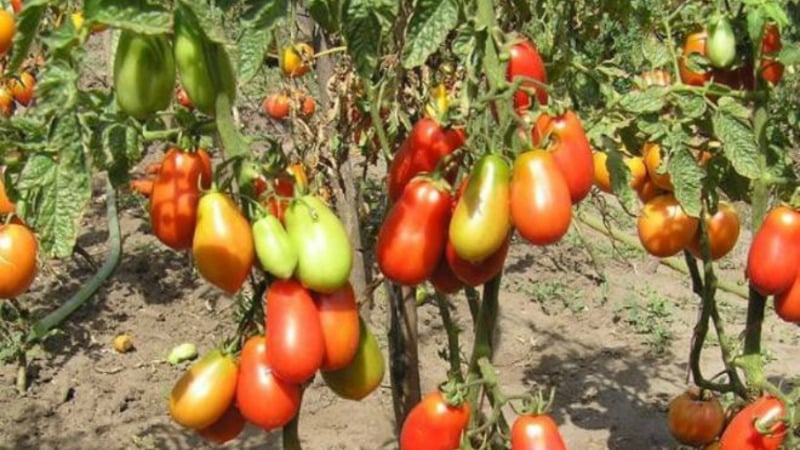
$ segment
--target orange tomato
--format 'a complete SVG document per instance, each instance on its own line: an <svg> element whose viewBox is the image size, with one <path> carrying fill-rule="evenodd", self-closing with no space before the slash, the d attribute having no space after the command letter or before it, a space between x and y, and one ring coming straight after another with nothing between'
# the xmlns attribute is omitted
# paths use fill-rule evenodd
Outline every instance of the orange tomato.
<svg viewBox="0 0 800 450"><path fill-rule="evenodd" d="M211 426L221 418L233 403L235 397L238 368L234 359L218 350L214 350L192 365L177 382L171 391L169 401L170 413L173 419L182 426L193 429L203 429Z"/></svg>
<svg viewBox="0 0 800 450"><path fill-rule="evenodd" d="M6 225L0 225L0 298L12 298L20 295L27 291L34 279L37 271L36 264L38 245L33 232L27 227L21 224L11 223Z"/></svg>
<svg viewBox="0 0 800 450"><path fill-rule="evenodd" d="M14 113L15 109L15 105L13 96L9 90L6 86L0 86L0 115L1 115L7 118L11 117Z"/></svg>
<svg viewBox="0 0 800 450"><path fill-rule="evenodd" d="M19 103L25 106L28 106L33 98L34 91L36 83L35 77L29 72L22 72L19 77L19 79L15 78L10 79L8 83L8 87L14 99Z"/></svg>
<svg viewBox="0 0 800 450"><path fill-rule="evenodd" d="M262 108L265 114L274 119L278 120L282 120L288 117L290 112L290 100L287 95L275 93L277 94L271 94L266 97L262 105Z"/></svg>
<svg viewBox="0 0 800 450"><path fill-rule="evenodd" d="M662 164L662 160L660 146L654 143L646 143L643 150L644 161L649 177L658 188L672 192L674 189L669 173L658 173L659 168Z"/></svg>
<svg viewBox="0 0 800 450"><path fill-rule="evenodd" d="M682 81L687 85L702 86L712 77L712 72L708 70L701 72L695 72L690 69L686 60L693 53L698 53L704 57L706 54L706 42L708 38L708 33L704 30L689 34L686 38L683 49L682 55L678 58L679 70Z"/></svg>
<svg viewBox="0 0 800 450"><path fill-rule="evenodd" d="M668 192L656 186L654 182L648 177L646 177L642 185L636 191L639 198L643 203L646 203L652 199L658 196L668 193Z"/></svg>
<svg viewBox="0 0 800 450"><path fill-rule="evenodd" d="M314 49L309 45L305 43L298 43L298 44L287 46L282 51L280 61L280 66L284 76L292 78L304 75L310 71L311 65L314 55Z"/></svg>
<svg viewBox="0 0 800 450"><path fill-rule="evenodd" d="M561 239L568 231L572 216L572 203L568 186L551 153L543 150L533 150L519 154L513 166L510 197L512 221L523 238L536 245L546 245L554 243Z"/></svg>
<svg viewBox="0 0 800 450"><path fill-rule="evenodd" d="M610 173L607 167L607 154L603 152L595 152L593 157L594 163L594 184L603 191L609 193L613 192L611 184ZM625 157L623 161L629 169L631 176L629 183L630 187L637 190L641 188L643 184L647 181L647 171L643 159L637 156L635 157Z"/></svg>
<svg viewBox="0 0 800 450"><path fill-rule="evenodd" d="M672 194L657 197L647 202L643 207L637 222L637 230L641 243L650 254L657 257L667 257L675 255L686 247L695 235L698 225L698 219L688 216Z"/></svg>
<svg viewBox="0 0 800 450"><path fill-rule="evenodd" d="M6 10L0 8L0 56L5 55L13 45L13 39L16 32L16 26L14 16Z"/></svg>
<svg viewBox="0 0 800 450"><path fill-rule="evenodd" d="M715 260L720 259L731 251L735 245L738 239L740 231L740 223L738 214L734 208L728 202L720 202L716 213L712 216L706 215L705 222L707 230L710 250L712 259ZM699 258L701 257L701 252L700 233L698 227L698 231L690 243L687 248L692 254Z"/></svg>
<svg viewBox="0 0 800 450"><path fill-rule="evenodd" d="M331 294L315 294L314 298L318 312L324 340L324 354L321 369L329 371L342 369L351 363L358 349L359 341L359 319L357 306L353 289L349 281L344 287Z"/></svg>
<svg viewBox="0 0 800 450"><path fill-rule="evenodd" d="M316 109L316 104L313 97L306 95L300 97L300 109L301 115L305 117L309 117L313 115Z"/></svg>
<svg viewBox="0 0 800 450"><path fill-rule="evenodd" d="M4 174L5 168L0 166L0 215L10 214L15 212L16 208L15 204L10 200L6 192L4 181Z"/></svg>

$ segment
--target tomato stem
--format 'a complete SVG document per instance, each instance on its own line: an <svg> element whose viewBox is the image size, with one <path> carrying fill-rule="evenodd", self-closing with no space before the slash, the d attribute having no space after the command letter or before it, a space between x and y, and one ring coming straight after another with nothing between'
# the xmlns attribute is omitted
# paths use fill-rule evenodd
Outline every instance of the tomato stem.
<svg viewBox="0 0 800 450"><path fill-rule="evenodd" d="M447 356L450 363L450 376L458 381L463 381L463 375L461 369L460 347L458 338L459 332L458 326L452 319L449 310L450 306L446 298L443 294L436 292L435 295L436 302L447 334L448 344Z"/></svg>

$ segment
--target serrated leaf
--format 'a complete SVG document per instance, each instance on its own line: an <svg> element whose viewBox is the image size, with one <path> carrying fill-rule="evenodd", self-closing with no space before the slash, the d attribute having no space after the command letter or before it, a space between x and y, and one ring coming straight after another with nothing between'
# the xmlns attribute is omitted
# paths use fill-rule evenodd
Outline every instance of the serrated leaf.
<svg viewBox="0 0 800 450"><path fill-rule="evenodd" d="M636 123L639 130L643 133L648 136L650 141L655 141L659 140L668 133L669 129L667 125L664 121L657 117L649 118L640 118Z"/></svg>
<svg viewBox="0 0 800 450"><path fill-rule="evenodd" d="M365 78L371 78L375 73L377 69L379 52L381 40L381 30L379 22L373 13L371 3L366 0L351 0L345 13L343 33L348 47L348 51L354 60L358 73Z"/></svg>
<svg viewBox="0 0 800 450"><path fill-rule="evenodd" d="M630 187L631 173L624 161L622 153L612 146L607 148L607 155L606 166L609 172L612 190L627 211L637 211L637 196L634 190Z"/></svg>
<svg viewBox="0 0 800 450"><path fill-rule="evenodd" d="M688 147L681 145L680 147L671 149L671 155L667 165L667 170L670 174L674 190L675 197L680 203L687 214L693 217L699 217L702 206L702 188L705 171L698 164Z"/></svg>
<svg viewBox="0 0 800 450"><path fill-rule="evenodd" d="M152 0L85 0L83 13L87 21L107 24L115 28L121 28L145 34L158 34L171 32L172 15L163 2Z"/></svg>
<svg viewBox="0 0 800 450"><path fill-rule="evenodd" d="M208 0L179 0L179 7L183 7L185 11L191 11L193 17L197 22L199 28L210 41L224 45L228 43L227 36L223 27L223 18L222 11L218 8L210 6Z"/></svg>
<svg viewBox="0 0 800 450"><path fill-rule="evenodd" d="M332 33L338 32L340 27L341 7L341 2L337 0L307 0L306 6L311 16L317 24L327 32Z"/></svg>
<svg viewBox="0 0 800 450"><path fill-rule="evenodd" d="M455 36L452 42L452 51L463 58L469 57L474 51L476 42L474 30L471 26L463 25L457 28Z"/></svg>
<svg viewBox="0 0 800 450"><path fill-rule="evenodd" d="M742 104L734 99L726 96L719 99L718 102L718 111L720 111L742 121L749 121L751 117L751 110L746 107Z"/></svg>
<svg viewBox="0 0 800 450"><path fill-rule="evenodd" d="M707 104L703 97L689 93L682 93L676 92L674 95L676 104L687 118L698 118L704 115L707 109Z"/></svg>
<svg viewBox="0 0 800 450"><path fill-rule="evenodd" d="M453 0L418 0L417 4L409 23L403 54L403 66L408 69L423 65L429 56L435 52L444 42L447 36L458 24L458 4Z"/></svg>
<svg viewBox="0 0 800 450"><path fill-rule="evenodd" d="M760 42L761 37L764 29L765 21L762 11L758 8L748 8L747 18L747 30L752 42Z"/></svg>
<svg viewBox="0 0 800 450"><path fill-rule="evenodd" d="M258 8L253 7L244 14L243 30L238 42L239 72L237 78L244 84L250 82L261 69L264 57L271 43L273 30L281 23L281 19L286 16L288 5L287 0L263 1Z"/></svg>
<svg viewBox="0 0 800 450"><path fill-rule="evenodd" d="M40 75L36 88L36 93L39 98L36 110L36 113L42 116L50 116L52 113L57 115L62 114L67 110L73 109L77 103L79 93L77 87L77 82L79 78L79 74L74 67L71 67L67 62L55 60L48 64Z"/></svg>
<svg viewBox="0 0 800 450"><path fill-rule="evenodd" d="M723 152L726 157L731 163L738 174L750 179L755 179L760 176L760 172L758 162L758 150L752 129L747 126L736 118L723 110L718 110L712 120L715 134L722 143Z"/></svg>
<svg viewBox="0 0 800 450"><path fill-rule="evenodd" d="M645 91L631 91L623 97L620 104L626 111L634 113L652 113L659 112L664 106L663 96L666 91L662 88L648 89Z"/></svg>
<svg viewBox="0 0 800 450"><path fill-rule="evenodd" d="M647 39L646 38L642 44L642 52L645 58L650 64L653 67L661 67L670 63L671 59L669 49L662 43L653 37Z"/></svg>
<svg viewBox="0 0 800 450"><path fill-rule="evenodd" d="M47 5L42 2L32 2L26 5L16 19L16 30L13 42L13 50L11 54L10 60L5 68L5 73L13 73L17 71L28 56L34 39L38 34L38 28L46 10Z"/></svg>

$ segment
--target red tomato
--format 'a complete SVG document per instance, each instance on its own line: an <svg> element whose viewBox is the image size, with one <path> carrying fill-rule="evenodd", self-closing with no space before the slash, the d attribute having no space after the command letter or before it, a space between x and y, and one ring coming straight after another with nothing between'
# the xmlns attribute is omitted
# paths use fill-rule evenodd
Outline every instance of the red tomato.
<svg viewBox="0 0 800 450"><path fill-rule="evenodd" d="M762 41L762 57L760 63L760 72L761 76L765 81L776 85L782 79L784 68L783 64L773 59L773 58L782 48L781 38L779 29L774 23L766 24Z"/></svg>
<svg viewBox="0 0 800 450"><path fill-rule="evenodd" d="M682 444L698 447L712 442L722 432L725 421L725 413L718 399L714 397L703 398L702 391L694 386L672 400L669 405L668 416L668 426L671 434Z"/></svg>
<svg viewBox="0 0 800 450"><path fill-rule="evenodd" d="M788 290L795 281L800 263L800 213L788 207L780 206L770 211L766 216L760 228L754 235L748 256L747 267L747 275L752 286L763 295L779 294Z"/></svg>
<svg viewBox="0 0 800 450"><path fill-rule="evenodd" d="M698 219L688 216L672 194L655 197L644 205L637 221L637 230L640 241L645 249L651 255L662 258L674 255L687 247L695 235L698 225Z"/></svg>
<svg viewBox="0 0 800 450"><path fill-rule="evenodd" d="M523 415L518 417L513 424L511 431L511 450L566 450L566 446L557 425L549 415L543 414L538 415Z"/></svg>
<svg viewBox="0 0 800 450"><path fill-rule="evenodd" d="M448 225L451 212L451 195L435 182L425 178L417 178L407 185L402 196L389 212L379 232L377 242L377 262L382 273L390 280L405 285L416 285L428 279L433 273L443 252L447 237Z"/></svg>
<svg viewBox="0 0 800 450"><path fill-rule="evenodd" d="M464 283L457 277L451 268L449 262L444 254L440 259L435 270L429 279L435 290L443 294L454 294L464 287Z"/></svg>
<svg viewBox="0 0 800 450"><path fill-rule="evenodd" d="M273 119L278 120L286 119L290 113L290 101L289 97L283 94L275 93L267 96L262 104L262 108L265 114L266 114Z"/></svg>
<svg viewBox="0 0 800 450"><path fill-rule="evenodd" d="M523 238L536 245L546 245L554 243L561 239L568 230L571 220L571 202L569 188L551 153L541 150L532 150L519 155L514 163L511 186L511 220Z"/></svg>
<svg viewBox="0 0 800 450"><path fill-rule="evenodd" d="M285 426L298 412L301 396L299 385L285 381L275 375L268 363L267 340L262 336L253 336L246 341L241 353L236 394L236 401L240 412L246 420L268 431Z"/></svg>
<svg viewBox="0 0 800 450"><path fill-rule="evenodd" d="M470 414L468 403L457 406L448 404L441 392L436 391L426 395L409 413L403 424L400 436L400 450L454 450L459 448L461 436L468 424Z"/></svg>
<svg viewBox="0 0 800 450"><path fill-rule="evenodd" d="M154 234L166 245L176 250L187 249L191 247L197 220L197 209L201 190L210 188L212 177L211 163L208 155L202 148L194 152L184 152L176 148L171 148L163 158L159 172L153 185L153 190L150 199L150 216Z"/></svg>
<svg viewBox="0 0 800 450"><path fill-rule="evenodd" d="M591 189L594 176L594 161L590 145L578 116L572 111L567 111L564 115L553 117L543 114L538 117L532 134L534 145L542 147L547 136L553 137L552 145L549 149L557 166L567 183L573 205L583 199Z"/></svg>
<svg viewBox="0 0 800 450"><path fill-rule="evenodd" d="M697 86L703 86L712 76L712 71L695 72L690 69L686 60L694 52L706 57L706 43L708 36L706 31L698 31L688 35L684 44L682 56L678 58L679 69L681 78L685 84Z"/></svg>
<svg viewBox="0 0 800 450"><path fill-rule="evenodd" d="M265 296L266 304L266 338L269 343L269 362L275 373L283 380L300 384L312 377L321 366L325 353L325 342L319 313L308 290L295 280L279 280L272 283Z"/></svg>
<svg viewBox="0 0 800 450"><path fill-rule="evenodd" d="M800 323L800 271L797 277L789 289L776 295L774 299L774 304L776 312L780 318L787 322L794 323Z"/></svg>
<svg viewBox="0 0 800 450"><path fill-rule="evenodd" d="M283 223L286 210L288 209L291 200L294 196L295 189L293 177L289 175L282 175L271 181L275 193L269 194L265 201L270 213L275 216ZM264 189L267 187L264 184Z"/></svg>
<svg viewBox="0 0 800 450"><path fill-rule="evenodd" d="M0 224L0 299L17 297L27 291L36 276L36 259L38 251L38 245L34 234L29 228L21 224L10 223L4 225Z"/></svg>
<svg viewBox="0 0 800 450"><path fill-rule="evenodd" d="M194 109L194 105L189 97L187 91L181 86L176 87L176 98L179 104L185 108L190 110Z"/></svg>
<svg viewBox="0 0 800 450"><path fill-rule="evenodd" d="M11 0L11 4L15 14L17 14L22 10L23 6L22 0Z"/></svg>
<svg viewBox="0 0 800 450"><path fill-rule="evenodd" d="M207 440L219 444L223 444L236 438L242 431L245 425L245 421L238 409L232 404L224 414L213 424L206 428L198 430L198 434Z"/></svg>
<svg viewBox="0 0 800 450"><path fill-rule="evenodd" d="M329 371L341 369L349 365L358 350L359 340L359 318L355 296L352 286L348 281L345 286L331 294L315 294L315 300L321 325L325 349L321 369Z"/></svg>
<svg viewBox="0 0 800 450"><path fill-rule="evenodd" d="M448 241L446 247L445 254L449 267L458 280L469 286L474 287L486 283L500 273L507 257L511 235L509 234L504 242L498 250L483 261L476 263L472 263L464 259L459 256L450 242Z"/></svg>
<svg viewBox="0 0 800 450"><path fill-rule="evenodd" d="M544 63L536 47L528 39L513 46L509 49L510 56L506 71L506 78L508 82L513 82L515 78L520 77L528 78L547 84L547 75ZM529 110L533 106L530 95L522 90L515 92L514 101L515 110L519 113ZM547 91L531 81L526 81L521 84L521 87L534 90L539 104L544 105L548 104L548 95Z"/></svg>
<svg viewBox="0 0 800 450"><path fill-rule="evenodd" d="M783 444L788 428L786 422L787 418L785 405L777 398L770 396L763 396L740 411L727 426L721 437L720 450L776 450ZM767 434L760 434L759 429L766 430Z"/></svg>
<svg viewBox="0 0 800 450"><path fill-rule="evenodd" d="M731 251L734 247L739 237L740 229L739 216L735 209L727 202L719 202L717 212L712 216L707 216L705 220L705 224L707 231L711 256L713 260L720 259ZM700 232L699 227L697 232L687 248L696 257L701 258L701 251Z"/></svg>

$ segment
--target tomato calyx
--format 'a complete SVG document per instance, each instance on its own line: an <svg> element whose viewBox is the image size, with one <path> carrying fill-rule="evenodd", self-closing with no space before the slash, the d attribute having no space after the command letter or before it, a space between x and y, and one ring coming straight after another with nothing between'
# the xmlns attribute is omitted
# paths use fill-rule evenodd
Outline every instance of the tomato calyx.
<svg viewBox="0 0 800 450"><path fill-rule="evenodd" d="M459 407L467 403L468 387L467 385L454 379L449 379L438 386L438 389L441 393L447 405L454 407Z"/></svg>
<svg viewBox="0 0 800 450"><path fill-rule="evenodd" d="M519 416L535 416L546 415L551 411L555 396L555 388L551 388L545 399L544 391L540 390L533 394L523 398L520 406L516 407L512 404L512 408Z"/></svg>

